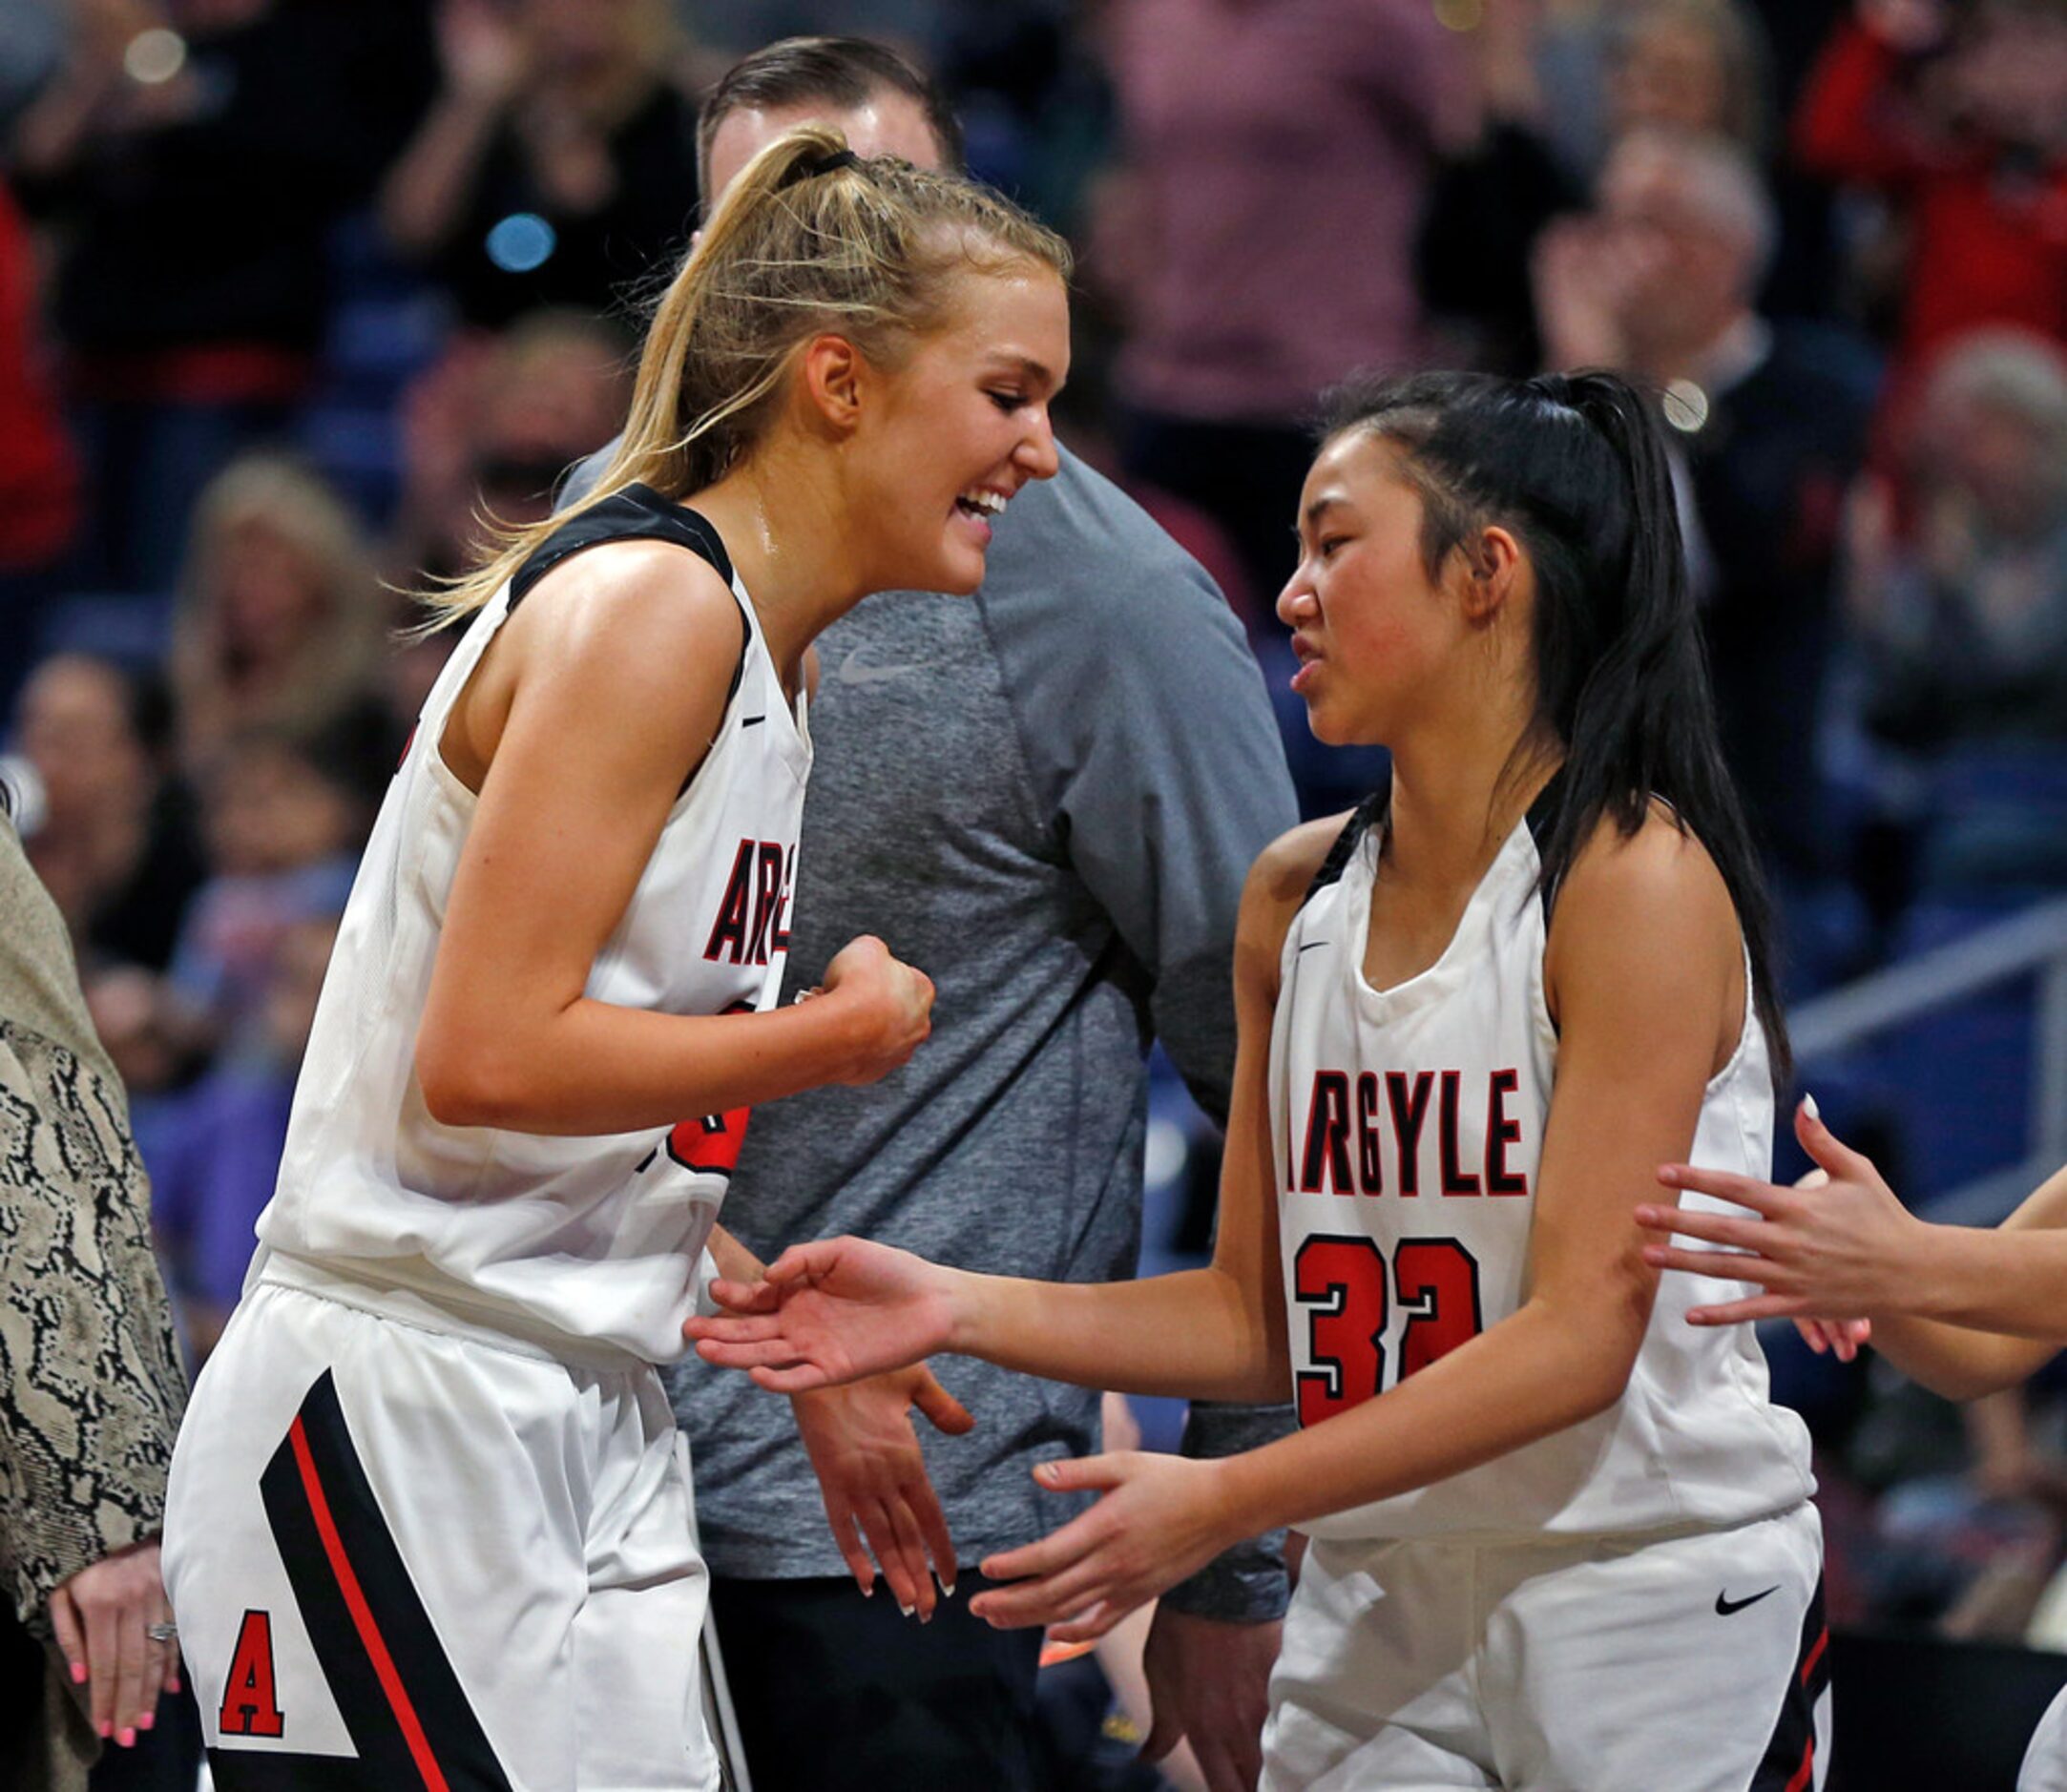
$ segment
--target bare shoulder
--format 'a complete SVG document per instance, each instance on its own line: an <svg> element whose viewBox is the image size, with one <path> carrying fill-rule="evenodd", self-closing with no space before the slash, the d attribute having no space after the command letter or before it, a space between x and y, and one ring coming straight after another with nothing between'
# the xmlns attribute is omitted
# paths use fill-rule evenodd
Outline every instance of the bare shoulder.
<svg viewBox="0 0 2067 1792"><path fill-rule="evenodd" d="M1354 812L1347 811L1305 822L1275 838L1255 860L1247 879L1244 902L1265 909L1282 910L1286 920L1301 905L1325 861Z"/></svg>
<svg viewBox="0 0 2067 1792"><path fill-rule="evenodd" d="M601 543L571 557L539 579L510 624L530 648L541 648L556 664L592 660L622 668L643 668L647 676L677 676L720 643L731 648L724 660L724 682L743 633L737 598L716 570L700 557L668 542L635 539Z"/></svg>
<svg viewBox="0 0 2067 1792"><path fill-rule="evenodd" d="M1236 962L1238 984L1251 984L1258 991L1275 992L1279 959L1288 930L1325 860L1350 817L1346 813L1306 822L1276 838L1256 859L1246 880L1237 925Z"/></svg>
<svg viewBox="0 0 2067 1792"><path fill-rule="evenodd" d="M1690 927L1701 932L1719 927L1734 940L1738 926L1726 884L1702 843L1680 824L1668 807L1656 802L1634 833L1624 834L1613 819L1603 818L1577 854L1557 896L1556 916L1576 927L1635 926L1647 933L1655 925L1675 930Z"/></svg>
<svg viewBox="0 0 2067 1792"><path fill-rule="evenodd" d="M1579 851L1557 895L1545 958L1547 997L1561 1026L1583 998L1587 1011L1664 1010L1690 1021L1698 1012L1713 1015L1719 1062L1727 1055L1739 1029L1743 985L1742 931L1728 888L1707 849L1662 805L1655 803L1639 827L1626 836L1613 821L1605 819Z"/></svg>
<svg viewBox="0 0 2067 1792"><path fill-rule="evenodd" d="M731 590L706 562L678 547L651 540L598 543L541 577L498 635L456 705L443 742L449 762L470 789L480 790L513 719L525 718L542 744L579 741L589 756L616 741L664 778L685 776L700 760L720 720L743 641L743 623Z"/></svg>

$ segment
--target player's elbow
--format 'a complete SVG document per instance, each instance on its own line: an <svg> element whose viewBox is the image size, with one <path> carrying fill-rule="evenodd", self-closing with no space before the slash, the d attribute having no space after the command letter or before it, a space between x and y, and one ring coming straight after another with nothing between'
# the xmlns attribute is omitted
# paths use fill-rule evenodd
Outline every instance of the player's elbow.
<svg viewBox="0 0 2067 1792"><path fill-rule="evenodd" d="M1627 1390L1641 1342L1641 1330L1625 1339L1614 1327L1557 1327L1555 1344L1545 1354L1555 1365L1549 1379L1553 1390L1543 1414L1546 1431L1563 1429L1599 1416L1617 1406Z"/></svg>
<svg viewBox="0 0 2067 1792"><path fill-rule="evenodd" d="M419 1035L416 1062L417 1080L426 1111L440 1125L451 1127L504 1127L520 1124L527 1107L523 1081L512 1054L461 1035L459 1029L430 1026L427 1021Z"/></svg>

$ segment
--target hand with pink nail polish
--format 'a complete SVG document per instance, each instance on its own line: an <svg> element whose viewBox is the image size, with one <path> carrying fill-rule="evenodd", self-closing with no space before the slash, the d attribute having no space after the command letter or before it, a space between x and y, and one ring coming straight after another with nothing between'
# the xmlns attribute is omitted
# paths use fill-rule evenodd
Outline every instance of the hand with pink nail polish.
<svg viewBox="0 0 2067 1792"><path fill-rule="evenodd" d="M172 1617L161 1576L159 1544L154 1537L113 1553L72 1575L51 1593L49 1604L52 1626L73 1684L84 1688L95 1734L126 1749L135 1745L137 1730L152 1728L160 1689L177 1686L177 1646L174 1640L157 1640L149 1627L169 1625Z"/></svg>

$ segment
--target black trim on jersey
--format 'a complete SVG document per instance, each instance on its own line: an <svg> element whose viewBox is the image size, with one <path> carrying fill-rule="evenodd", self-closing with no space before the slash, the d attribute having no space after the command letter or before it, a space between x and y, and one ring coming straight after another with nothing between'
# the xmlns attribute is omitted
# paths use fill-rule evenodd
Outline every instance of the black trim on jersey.
<svg viewBox="0 0 2067 1792"><path fill-rule="evenodd" d="M1825 1610L1823 1579L1820 1573L1803 1621L1798 1654L1789 1668L1787 1683L1771 1737L1746 1792L1797 1792L1812 1783L1815 1737L1814 1709L1830 1683L1828 1635Z"/></svg>
<svg viewBox="0 0 2067 1792"><path fill-rule="evenodd" d="M1529 808L1525 820L1540 860L1547 836L1555 824L1562 805L1565 793L1565 781L1561 765L1551 777ZM1542 886L1538 891L1547 930L1558 890L1554 886Z"/></svg>
<svg viewBox="0 0 2067 1792"><path fill-rule="evenodd" d="M730 590L734 579L734 566L716 528L699 513L673 503L643 484L635 483L584 510L550 533L519 567L512 578L508 609L511 613L541 577L575 554L596 545L616 540L656 539L677 544L710 564ZM742 639L725 699L728 705L740 688L751 626L742 607Z"/></svg>
<svg viewBox="0 0 2067 1792"><path fill-rule="evenodd" d="M348 1758L324 1757L275 1750L210 1748L207 1752L215 1792L367 1792L370 1784L363 1762Z"/></svg>
<svg viewBox="0 0 2067 1792"><path fill-rule="evenodd" d="M348 1432L331 1373L326 1369L306 1394L298 1416L308 1455L340 1545L437 1765L451 1792L511 1792L511 1785L449 1663L388 1528ZM365 1642L322 1533L290 1431L260 1478L269 1522L319 1664L359 1757L324 1782L366 1792L419 1787L426 1782ZM265 1792L270 1785L310 1785L288 1763L306 1760L273 1751L210 1750L220 1792Z"/></svg>
<svg viewBox="0 0 2067 1792"><path fill-rule="evenodd" d="M1371 826L1385 819L1389 809L1390 781L1388 773L1386 780L1356 807L1332 844L1309 885L1300 906L1305 906L1322 890L1337 883L1345 873L1353 855Z"/></svg>

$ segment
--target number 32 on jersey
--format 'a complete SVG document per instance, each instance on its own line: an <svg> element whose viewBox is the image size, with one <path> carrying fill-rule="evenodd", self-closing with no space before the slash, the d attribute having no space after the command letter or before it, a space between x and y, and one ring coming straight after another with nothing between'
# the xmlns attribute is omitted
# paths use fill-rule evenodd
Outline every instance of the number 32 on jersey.
<svg viewBox="0 0 2067 1792"><path fill-rule="evenodd" d="M1298 1413L1305 1427L1366 1401L1449 1352L1483 1329L1478 1263L1455 1239L1405 1239L1397 1243L1389 1266L1379 1245L1366 1235L1310 1235L1298 1247L1294 1261L1294 1300L1308 1313L1308 1367L1296 1374ZM1408 1318L1392 1351L1385 1342L1394 1303Z"/></svg>

